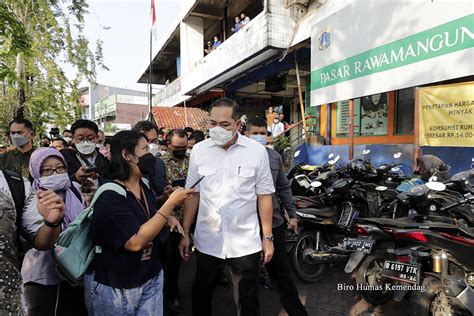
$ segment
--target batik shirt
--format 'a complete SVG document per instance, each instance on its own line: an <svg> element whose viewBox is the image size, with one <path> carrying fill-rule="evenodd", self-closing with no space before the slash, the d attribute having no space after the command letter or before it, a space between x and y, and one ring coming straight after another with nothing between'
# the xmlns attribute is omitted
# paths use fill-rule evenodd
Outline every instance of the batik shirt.
<svg viewBox="0 0 474 316"><path fill-rule="evenodd" d="M189 157L186 156L183 160L179 160L175 158L172 154L167 153L161 156L161 158L164 161L166 169L166 178L169 185L175 180L181 179L185 179L187 176L189 164ZM180 207L175 208L172 215L176 217L178 220L182 221L183 217L183 206L178 206Z"/></svg>
<svg viewBox="0 0 474 316"><path fill-rule="evenodd" d="M36 233L43 223L43 219L37 210L36 198L31 189L29 182L25 180L25 204L22 216L20 227L16 227L16 219L17 213L12 196L5 178L3 172L0 171L0 315L23 315L21 300L21 287L22 281L19 267L17 245L17 232L27 241L32 244Z"/></svg>

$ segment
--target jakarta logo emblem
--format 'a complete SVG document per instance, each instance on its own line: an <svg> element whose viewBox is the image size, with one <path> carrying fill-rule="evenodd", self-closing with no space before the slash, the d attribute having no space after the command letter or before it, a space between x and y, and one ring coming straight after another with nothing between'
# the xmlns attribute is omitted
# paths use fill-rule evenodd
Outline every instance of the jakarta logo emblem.
<svg viewBox="0 0 474 316"><path fill-rule="evenodd" d="M331 41L331 36L330 31L329 29L325 29L320 32L318 37L319 45L319 50L321 51L325 50L330 47Z"/></svg>

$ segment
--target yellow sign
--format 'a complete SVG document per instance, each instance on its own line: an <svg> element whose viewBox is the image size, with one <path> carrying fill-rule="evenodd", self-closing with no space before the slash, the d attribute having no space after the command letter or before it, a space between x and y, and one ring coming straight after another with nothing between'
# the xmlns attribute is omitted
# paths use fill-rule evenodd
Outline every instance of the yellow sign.
<svg viewBox="0 0 474 316"><path fill-rule="evenodd" d="M474 82L467 82L465 83L419 88L419 146L444 146L467 147L474 147Z"/></svg>

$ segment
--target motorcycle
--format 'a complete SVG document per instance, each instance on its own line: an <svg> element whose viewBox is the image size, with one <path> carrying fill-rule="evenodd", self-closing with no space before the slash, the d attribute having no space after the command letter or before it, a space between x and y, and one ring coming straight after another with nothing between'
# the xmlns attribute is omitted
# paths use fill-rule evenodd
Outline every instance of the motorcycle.
<svg viewBox="0 0 474 316"><path fill-rule="evenodd" d="M334 165L336 164L340 157L340 155L333 159L334 154L330 154L327 162L322 165L318 166L312 165L308 165L302 162L294 166L288 171L287 176L293 196L312 196L317 193L311 185L311 183L315 178L321 174L333 169ZM300 155L299 151L297 151L294 156L296 158Z"/></svg>
<svg viewBox="0 0 474 316"><path fill-rule="evenodd" d="M393 298L398 301L402 299L407 291L394 291L386 288L387 280L391 278L399 281L420 284L419 274L415 275L407 273L406 269L416 271L414 264L420 266L426 262L426 258L432 256L434 250L438 251L450 249L449 253L455 253L455 263L471 261L471 263L464 266L472 271L472 259L474 241L473 237L474 231L467 221L459 220L457 212L449 212L461 206L472 203L473 197L466 197L462 197L455 203L442 207L438 211L443 214L448 214L452 217L426 214L422 216L416 216L393 219L381 218L358 219L355 228L359 238L345 240L346 249L353 252L345 268L345 273L351 273L356 270L356 282L361 285L360 295L367 301L375 305L382 304ZM418 244L413 248L402 249L406 246L406 240L413 240ZM429 200L421 199L428 205L424 208L432 209ZM434 288L437 283L428 279L427 283ZM440 185L432 183L427 185L433 189ZM414 291L414 296L429 292ZM426 304L421 304L416 310L420 311L420 308L426 308ZM401 273L395 274L399 269L405 269ZM390 266L398 270L390 272ZM412 302L419 301L419 297ZM469 277L471 272L466 272ZM425 278L423 273L421 280ZM464 293L461 298L465 299ZM393 278L394 274L399 276Z"/></svg>
<svg viewBox="0 0 474 316"><path fill-rule="evenodd" d="M287 240L290 245L290 256L295 272L305 282L317 282L322 279L331 266L337 261L347 259L349 254L341 246L345 238L351 235L351 226L355 219L360 216L367 217L376 216L378 207L373 205L379 203L382 199L377 198L383 193L376 191L376 181L383 181L379 177L375 182L372 178L378 177L377 173L367 160L355 159L346 166L322 173L311 183L309 179L305 179L307 188L316 194L311 197L294 197L299 222L302 229L299 237L290 236ZM366 181L372 182L364 182L359 179Z"/></svg>

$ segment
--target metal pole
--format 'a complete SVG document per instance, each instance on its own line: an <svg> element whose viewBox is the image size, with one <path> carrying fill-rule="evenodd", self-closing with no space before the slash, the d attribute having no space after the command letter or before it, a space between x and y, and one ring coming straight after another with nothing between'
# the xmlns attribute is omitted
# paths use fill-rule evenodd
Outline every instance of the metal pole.
<svg viewBox="0 0 474 316"><path fill-rule="evenodd" d="M150 29L149 39L150 41L149 46L150 44L149 57L149 88L148 105L149 107L148 120L153 122L154 121L152 111L152 31L153 25Z"/></svg>
<svg viewBox="0 0 474 316"><path fill-rule="evenodd" d="M186 104L186 100L184 100L184 109L185 119L185 123L186 127L190 126L188 124L187 109Z"/></svg>
<svg viewBox="0 0 474 316"><path fill-rule="evenodd" d="M414 121L414 142L413 163L413 170L415 170L417 162L417 158L420 156L419 135L419 126L420 122L419 111L419 88L417 87L414 92L415 92Z"/></svg>
<svg viewBox="0 0 474 316"><path fill-rule="evenodd" d="M354 151L354 101L355 100L351 99L349 101L349 159L351 160L353 159Z"/></svg>
<svg viewBox="0 0 474 316"><path fill-rule="evenodd" d="M296 55L296 51L294 54L295 68L297 80L298 93L299 95L301 113L302 113L303 126L305 142L307 143L308 139L307 138L307 128L305 114L305 108L302 91L301 82L300 77L298 64Z"/></svg>

